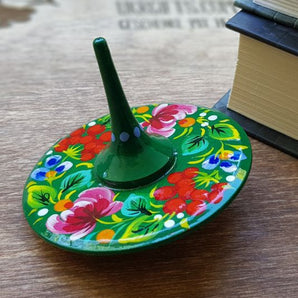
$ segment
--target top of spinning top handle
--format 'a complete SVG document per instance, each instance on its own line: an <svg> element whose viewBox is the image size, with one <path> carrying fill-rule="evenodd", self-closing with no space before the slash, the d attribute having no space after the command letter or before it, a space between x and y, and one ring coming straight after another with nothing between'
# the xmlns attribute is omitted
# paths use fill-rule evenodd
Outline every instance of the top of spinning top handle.
<svg viewBox="0 0 298 298"><path fill-rule="evenodd" d="M142 129L133 115L127 101L111 57L107 43L104 38L100 37L93 40L93 45L103 82L110 112L112 128L112 141L108 147L97 156L95 163L95 171L97 179L104 185L116 189L131 189L141 187L151 183L165 176L173 167L175 163L177 154L171 142L166 138L159 136L148 136Z"/></svg>

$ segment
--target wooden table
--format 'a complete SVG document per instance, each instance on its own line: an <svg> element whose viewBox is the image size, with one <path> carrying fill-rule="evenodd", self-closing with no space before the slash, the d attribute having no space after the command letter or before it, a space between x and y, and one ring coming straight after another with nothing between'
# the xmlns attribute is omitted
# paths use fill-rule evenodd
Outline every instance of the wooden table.
<svg viewBox="0 0 298 298"><path fill-rule="evenodd" d="M91 44L94 37L104 36L108 39L120 77L131 105L156 102L185 102L211 107L231 87L236 63L238 40L237 34L222 27L223 20L234 14L231 1L205 1L205 9L202 1L164 1L165 8L150 6L140 9L137 0L128 1L104 0L57 0L37 6L31 1L24 18L15 18L13 13L6 17L9 22L20 21L0 30L1 165L0 191L1 195L0 297L297 297L298 287L298 163L296 159L251 138L254 159L251 173L245 186L235 201L227 209L211 222L183 238L165 246L133 254L104 257L93 257L74 254L57 249L37 237L28 226L22 211L22 192L25 181L36 162L55 141L81 125L107 112L103 88L98 72ZM126 2L134 3L133 11L127 9ZM0 12L7 8L7 2L2 1ZM196 5L191 9L185 5L189 2Z"/></svg>

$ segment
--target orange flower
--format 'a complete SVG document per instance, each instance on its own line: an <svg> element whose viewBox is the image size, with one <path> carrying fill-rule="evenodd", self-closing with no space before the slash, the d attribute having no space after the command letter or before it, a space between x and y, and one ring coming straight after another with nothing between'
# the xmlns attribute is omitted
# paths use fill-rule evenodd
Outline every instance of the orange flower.
<svg viewBox="0 0 298 298"><path fill-rule="evenodd" d="M96 239L99 243L106 244L110 242L113 237L115 233L114 230L108 229L104 229L106 230L103 230L97 234Z"/></svg>
<svg viewBox="0 0 298 298"><path fill-rule="evenodd" d="M178 124L182 127L187 128L185 127L189 127L195 124L195 119L193 118L187 118L183 119L179 121L178 120Z"/></svg>
<svg viewBox="0 0 298 298"><path fill-rule="evenodd" d="M65 199L58 201L54 206L54 210L57 212L61 212L71 208L74 204L73 203L70 199Z"/></svg>
<svg viewBox="0 0 298 298"><path fill-rule="evenodd" d="M149 107L147 106L141 106L143 107L138 107L136 111L138 112L136 113L142 114L148 111L149 109Z"/></svg>

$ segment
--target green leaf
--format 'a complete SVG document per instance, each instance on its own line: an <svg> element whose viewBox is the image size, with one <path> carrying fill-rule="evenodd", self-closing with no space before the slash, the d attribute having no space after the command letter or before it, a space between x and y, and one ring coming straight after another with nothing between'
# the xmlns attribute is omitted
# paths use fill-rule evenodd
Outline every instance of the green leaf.
<svg viewBox="0 0 298 298"><path fill-rule="evenodd" d="M183 155L189 155L196 154L203 151L207 149L209 145L209 143L205 138L200 136L196 137L192 137L194 136L188 138L183 142L182 147Z"/></svg>
<svg viewBox="0 0 298 298"><path fill-rule="evenodd" d="M153 214L149 211L150 205L150 204L147 199L142 196L137 195L133 194L130 194L128 198L126 199L122 208L121 211L124 216L133 217L135 217L141 214L147 215L149 216Z"/></svg>
<svg viewBox="0 0 298 298"><path fill-rule="evenodd" d="M57 194L54 188L49 186L43 185L33 185L28 188L28 197L27 202L30 207L38 209L46 206L54 202L55 199Z"/></svg>
<svg viewBox="0 0 298 298"><path fill-rule="evenodd" d="M226 144L226 145L231 147L237 150L244 150L248 148L248 146L242 145L236 145L230 144Z"/></svg>
<svg viewBox="0 0 298 298"><path fill-rule="evenodd" d="M62 182L60 187L62 190L62 192L64 192L68 190L77 189L87 185L91 182L92 177L91 170L83 170L70 175L65 178Z"/></svg>
<svg viewBox="0 0 298 298"><path fill-rule="evenodd" d="M185 229L190 229L190 228L187 218L183 218L180 222L180 226Z"/></svg>
<svg viewBox="0 0 298 298"><path fill-rule="evenodd" d="M202 171L198 173L198 176L194 178L195 182L200 186L204 185L204 187L208 187L211 182L218 183L220 182L221 177L218 170L214 170L214 171L210 173L202 172Z"/></svg>
<svg viewBox="0 0 298 298"><path fill-rule="evenodd" d="M149 217L145 215L138 218L131 223L127 228L123 235L118 241L123 244L128 243L137 243L146 241L156 236L157 232L162 228L162 221L155 219L147 221L145 220Z"/></svg>
<svg viewBox="0 0 298 298"><path fill-rule="evenodd" d="M211 126L211 130L209 130L209 133L210 137L211 137L218 140L239 140L240 138L240 136L238 130L235 129L233 125L226 123L219 123Z"/></svg>

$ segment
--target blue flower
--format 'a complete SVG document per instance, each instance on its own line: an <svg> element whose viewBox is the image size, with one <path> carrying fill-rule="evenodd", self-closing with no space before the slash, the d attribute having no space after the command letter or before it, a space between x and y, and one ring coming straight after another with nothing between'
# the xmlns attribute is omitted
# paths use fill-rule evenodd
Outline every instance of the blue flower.
<svg viewBox="0 0 298 298"><path fill-rule="evenodd" d="M59 163L61 161L62 157L58 155L54 155L49 157L45 160L45 164L44 162L46 168L50 168L49 169L53 167Z"/></svg>
<svg viewBox="0 0 298 298"><path fill-rule="evenodd" d="M228 161L222 161L220 164L220 168L224 171L228 173L231 173L236 171L237 170L237 166L234 164Z"/></svg>
<svg viewBox="0 0 298 298"><path fill-rule="evenodd" d="M245 160L247 158L245 154L241 151L235 151L233 155L229 158L229 160L234 161L238 161Z"/></svg>
<svg viewBox="0 0 298 298"><path fill-rule="evenodd" d="M73 165L70 161L66 161L60 164L62 157L58 155L54 155L47 158L44 163L44 167L41 167L34 170L31 174L31 178L37 181L43 181L48 178L50 177L54 177L57 175L55 174L60 174L66 171L72 167Z"/></svg>
<svg viewBox="0 0 298 298"><path fill-rule="evenodd" d="M202 166L204 169L211 170L215 169L218 165L219 165L220 161L219 157L214 156L216 155L211 155L208 159L203 162Z"/></svg>
<svg viewBox="0 0 298 298"><path fill-rule="evenodd" d="M231 154L226 158L218 156L212 155L207 158L202 164L202 168L208 170L212 170L219 166L223 171L228 173L232 173L236 171L238 167L237 163L247 158L243 152L241 151L234 151L236 152L231 152Z"/></svg>
<svg viewBox="0 0 298 298"><path fill-rule="evenodd" d="M37 181L41 181L45 180L46 176L46 173L50 170L47 168L37 168L39 169L35 169L31 174L31 178L32 178Z"/></svg>

